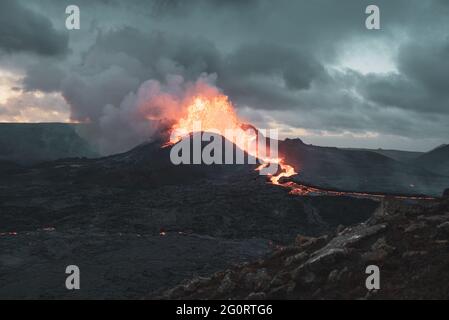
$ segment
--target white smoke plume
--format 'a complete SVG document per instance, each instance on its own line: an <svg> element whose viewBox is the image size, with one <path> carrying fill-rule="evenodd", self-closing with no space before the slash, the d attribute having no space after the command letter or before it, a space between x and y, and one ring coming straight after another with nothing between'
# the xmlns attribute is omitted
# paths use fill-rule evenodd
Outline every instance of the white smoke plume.
<svg viewBox="0 0 449 320"><path fill-rule="evenodd" d="M199 93L206 94L214 94L220 91L215 86L216 76L203 74L195 82L185 81L181 75L171 75L166 77L166 81L149 80L143 83L136 92L132 92L126 95L118 106L108 104L103 107L97 120L90 121L89 140L96 144L101 154L109 154L126 151L141 143L165 137L168 128L182 115L186 101L191 97Z"/></svg>

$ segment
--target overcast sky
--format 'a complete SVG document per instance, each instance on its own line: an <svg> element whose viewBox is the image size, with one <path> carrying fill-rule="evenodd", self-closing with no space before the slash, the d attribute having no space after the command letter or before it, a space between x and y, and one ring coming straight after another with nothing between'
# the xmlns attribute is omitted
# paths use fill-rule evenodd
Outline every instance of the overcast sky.
<svg viewBox="0 0 449 320"><path fill-rule="evenodd" d="M0 0L0 122L87 121L100 126L108 110L125 108L124 101L148 80L157 80L163 85L171 75L182 76L185 82L196 81L203 73L235 103L241 117L261 128L279 128L283 136L300 137L307 143L349 147L388 148L426 151L449 140L449 0L370 0L316 0L312 1L232 0L69 0ZM65 30L65 7L76 3L81 9L81 30ZM378 4L381 14L381 30L366 30L365 25L365 8L370 4ZM113 132L127 136L130 127L121 120L123 126ZM142 137L133 136L127 143L137 143Z"/></svg>

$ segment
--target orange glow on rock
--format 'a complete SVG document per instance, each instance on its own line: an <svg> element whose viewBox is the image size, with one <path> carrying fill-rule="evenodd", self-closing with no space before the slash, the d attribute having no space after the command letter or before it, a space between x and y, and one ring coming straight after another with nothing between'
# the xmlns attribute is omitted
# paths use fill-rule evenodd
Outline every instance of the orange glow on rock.
<svg viewBox="0 0 449 320"><path fill-rule="evenodd" d="M177 143L184 137L192 133L199 131L217 133L221 134L225 138L233 143L239 148L255 158L258 158L265 163L261 165L255 170L260 170L270 164L277 164L280 168L280 173L270 176L270 182L279 186L281 178L293 176L297 173L292 166L284 163L284 160L278 157L262 156L254 146L257 138L257 132L249 130L244 130L245 124L239 120L233 105L229 100L227 96L218 92L207 92L205 95L199 94L194 96L186 102L184 115L173 126L171 131L175 133L164 147ZM196 128L197 124L200 124L200 128Z"/></svg>

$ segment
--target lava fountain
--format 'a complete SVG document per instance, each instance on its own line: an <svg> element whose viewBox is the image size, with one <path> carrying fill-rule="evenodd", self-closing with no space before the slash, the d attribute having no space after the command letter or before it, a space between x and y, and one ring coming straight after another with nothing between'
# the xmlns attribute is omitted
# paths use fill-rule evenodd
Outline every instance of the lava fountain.
<svg viewBox="0 0 449 320"><path fill-rule="evenodd" d="M280 185L280 179L284 177L289 177L297 174L293 167L285 163L284 158L275 157L268 155L259 153L257 148L251 148L248 142L257 139L257 134L251 133L243 128L248 125L241 121L236 113L233 105L227 96L215 90L215 92L198 93L185 101L183 116L172 126L172 132L183 132L179 135L173 133L168 144L174 144L189 135L197 131L194 125L201 123L201 131L208 132L219 132L225 138L233 143L239 148L251 156L258 159L264 163L255 170L260 170L271 164L276 164L279 168L277 174L270 176L270 182L276 185Z"/></svg>
<svg viewBox="0 0 449 320"><path fill-rule="evenodd" d="M272 184L282 186L290 190L290 194L295 195L304 195L348 196L360 198L370 198L376 200L385 198L386 194L381 194L357 192L346 192L321 189L296 183L291 181L286 182L282 182L281 179L290 177L298 174L293 166L286 163L284 158L265 153L259 152L258 148L251 147L248 141L256 141L258 134L245 129L245 127L254 127L243 122L239 118L231 101L216 88L200 82L198 82L195 88L189 92L179 103L179 108L178 119L171 128L171 132L170 139L163 147L175 144L194 133L200 131L221 134L224 138L233 143L239 148L254 158L258 159L262 163L256 170L260 171L269 166L273 165L277 166L277 173L269 175L269 179ZM395 198L402 199L432 200L435 198L424 196L404 196L396 195ZM199 122L201 125L199 129L197 125Z"/></svg>

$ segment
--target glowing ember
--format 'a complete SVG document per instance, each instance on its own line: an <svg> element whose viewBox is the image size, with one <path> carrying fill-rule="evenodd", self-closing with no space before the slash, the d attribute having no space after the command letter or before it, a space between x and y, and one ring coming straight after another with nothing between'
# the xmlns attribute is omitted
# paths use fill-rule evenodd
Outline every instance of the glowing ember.
<svg viewBox="0 0 449 320"><path fill-rule="evenodd" d="M283 159L276 157L261 155L251 142L254 142L257 138L257 133L250 130L243 130L244 124L239 120L234 108L227 96L217 92L211 95L209 91L209 94L193 96L186 104L185 109L185 114L172 128L173 132L183 134L173 135L169 143L163 146L171 145L176 143L186 136L197 131L212 132L218 132L242 150L254 157L259 159L264 162L257 170L267 167L270 163L279 165L281 172L270 177L270 181L274 184L279 185L280 178L294 176L296 172L292 166L285 164ZM197 124L201 124L201 128L196 128Z"/></svg>

